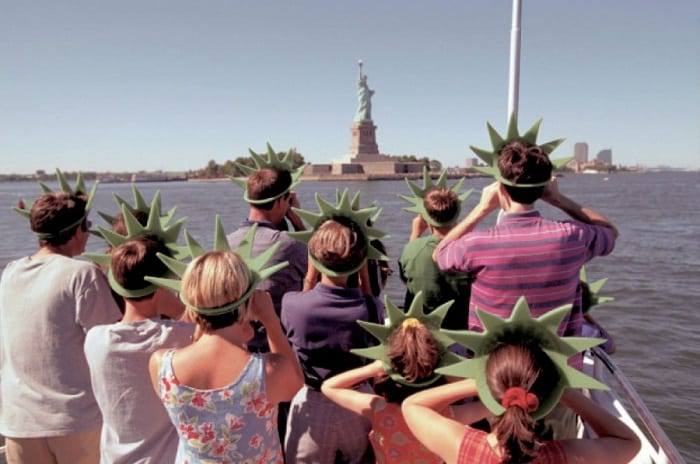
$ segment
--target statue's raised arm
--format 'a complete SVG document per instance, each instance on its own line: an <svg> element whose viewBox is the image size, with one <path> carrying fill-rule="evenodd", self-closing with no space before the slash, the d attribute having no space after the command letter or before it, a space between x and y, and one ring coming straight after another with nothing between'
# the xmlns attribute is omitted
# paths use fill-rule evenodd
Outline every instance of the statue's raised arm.
<svg viewBox="0 0 700 464"><path fill-rule="evenodd" d="M358 107L354 121L371 121L371 98L375 92L369 88L367 82L367 75L362 74L362 62L359 60L360 73L358 83Z"/></svg>

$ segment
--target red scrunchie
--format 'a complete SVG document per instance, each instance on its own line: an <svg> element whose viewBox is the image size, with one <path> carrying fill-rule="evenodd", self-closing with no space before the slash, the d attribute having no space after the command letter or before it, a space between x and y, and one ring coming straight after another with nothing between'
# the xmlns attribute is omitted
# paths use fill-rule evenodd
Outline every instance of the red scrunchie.
<svg viewBox="0 0 700 464"><path fill-rule="evenodd" d="M518 406L529 414L537 410L539 406L539 400L535 394L525 391L525 389L521 387L512 387L507 389L503 395L501 402L502 406L506 409L511 406Z"/></svg>

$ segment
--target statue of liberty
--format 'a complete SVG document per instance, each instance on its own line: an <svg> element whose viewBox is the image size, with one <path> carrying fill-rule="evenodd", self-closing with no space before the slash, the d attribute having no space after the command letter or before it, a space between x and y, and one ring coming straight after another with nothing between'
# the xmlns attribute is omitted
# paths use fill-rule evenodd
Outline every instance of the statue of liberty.
<svg viewBox="0 0 700 464"><path fill-rule="evenodd" d="M362 60L358 60L359 69L358 92L358 107L354 121L372 121L371 112L371 98L375 92L369 88L367 82L367 75L363 75L362 70Z"/></svg>

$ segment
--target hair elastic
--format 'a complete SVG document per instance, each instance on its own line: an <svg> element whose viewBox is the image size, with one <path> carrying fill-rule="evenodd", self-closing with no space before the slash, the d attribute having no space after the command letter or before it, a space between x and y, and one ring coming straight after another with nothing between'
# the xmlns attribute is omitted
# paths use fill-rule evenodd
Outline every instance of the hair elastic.
<svg viewBox="0 0 700 464"><path fill-rule="evenodd" d="M511 406L515 406L519 407L529 414L537 410L539 406L539 400L535 394L530 392L526 392L524 388L520 387L510 387L504 392L501 402L502 406L507 409Z"/></svg>

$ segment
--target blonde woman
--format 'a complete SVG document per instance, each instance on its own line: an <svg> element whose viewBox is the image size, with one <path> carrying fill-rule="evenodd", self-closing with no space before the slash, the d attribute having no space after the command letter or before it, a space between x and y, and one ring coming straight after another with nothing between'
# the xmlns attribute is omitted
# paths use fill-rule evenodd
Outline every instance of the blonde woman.
<svg viewBox="0 0 700 464"><path fill-rule="evenodd" d="M176 463L223 462L240 462L283 463L283 457L277 429L277 403L291 400L303 383L303 376L295 355L286 339L268 293L252 290L258 279L238 254L227 250L219 250L202 254L190 263L182 276L181 297L198 326L200 335L196 342L182 349L156 351L151 358L149 368L153 384L180 436ZM266 329L270 352L266 354L250 353L245 345L255 335L251 323L258 320Z"/></svg>

